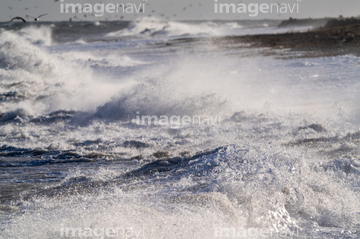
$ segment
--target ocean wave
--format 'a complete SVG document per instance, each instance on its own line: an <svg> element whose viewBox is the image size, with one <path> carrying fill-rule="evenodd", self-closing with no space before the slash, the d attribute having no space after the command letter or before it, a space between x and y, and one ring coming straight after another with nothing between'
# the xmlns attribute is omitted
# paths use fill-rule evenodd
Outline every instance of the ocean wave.
<svg viewBox="0 0 360 239"><path fill-rule="evenodd" d="M164 38L168 37L172 38L177 37L184 37L213 36L217 36L229 34L230 32L234 33L234 30L238 30L249 27L238 22L216 22L212 21L202 22L193 22L189 21L185 22L177 21L166 20L161 18L153 17L142 17L130 22L128 27L119 31L111 32L106 35L106 37L112 38L128 36L139 37L160 37Z"/></svg>
<svg viewBox="0 0 360 239"><path fill-rule="evenodd" d="M86 55L73 53L56 54L51 52L47 49L34 43L19 33L5 31L0 34L0 68L1 88L0 92L1 100L5 103L0 106L1 113L9 115L12 112L21 111L26 112L34 118L40 115L59 110L89 110L93 109L109 100L113 95L122 89L123 83L119 82L111 82L111 77L104 74L100 79L96 76L91 68L102 67L130 67L145 63L133 60L129 57L125 56L118 57L114 56L107 59L94 56L90 54ZM122 59L121 63L118 59Z"/></svg>

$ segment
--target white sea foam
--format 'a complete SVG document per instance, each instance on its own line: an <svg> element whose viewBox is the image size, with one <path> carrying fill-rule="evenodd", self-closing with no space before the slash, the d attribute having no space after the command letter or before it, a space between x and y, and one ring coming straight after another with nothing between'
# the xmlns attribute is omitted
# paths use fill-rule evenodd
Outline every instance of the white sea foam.
<svg viewBox="0 0 360 239"><path fill-rule="evenodd" d="M265 56L239 57L241 52L228 51L210 42L194 46L182 42L187 47L149 45L121 48L118 42L55 45L45 46L14 32L1 32L0 37L0 60L1 94L16 93L1 103L0 133L2 156L0 163L8 176L7 186L16 181L16 188L26 188L9 204L0 205L2 237L63 238L68 228L97 234L99 238L106 229L119 229L119 237L158 238L215 238L222 233L248 233L263 229L291 237L298 233L299 238L320 236L333 238L358 236L360 204L358 199L359 175L358 91L359 59L353 56L279 60ZM166 126L142 126L131 124L131 117L138 111L143 115L223 115L221 125L189 125L175 129ZM176 22L175 29L189 27ZM18 167L4 167L11 162ZM39 187L36 191L28 185ZM13 153L16 157L4 156ZM78 114L69 111L83 111Z"/></svg>
<svg viewBox="0 0 360 239"><path fill-rule="evenodd" d="M89 57L87 62L95 64L97 62L106 64L112 66L119 64L118 59L110 58L103 62L103 58L86 56L86 53L49 54L46 49L41 48L24 39L20 35L8 32L1 33L1 68L2 80L9 85L16 83L23 87L9 89L15 91L19 91L26 96L24 101L17 105L17 107L22 107L29 111L35 110L39 114L60 110L95 110L96 107L104 103L123 88L124 83L116 83L106 76L95 76L92 71L83 61L79 63L79 60ZM128 57L122 56L123 62L119 65L136 65L137 61L133 61ZM38 101L37 97L43 97L44 100Z"/></svg>

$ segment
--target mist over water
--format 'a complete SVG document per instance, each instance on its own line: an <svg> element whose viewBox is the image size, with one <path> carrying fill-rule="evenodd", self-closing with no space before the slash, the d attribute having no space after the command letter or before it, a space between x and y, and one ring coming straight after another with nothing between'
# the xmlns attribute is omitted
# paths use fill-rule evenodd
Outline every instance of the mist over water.
<svg viewBox="0 0 360 239"><path fill-rule="evenodd" d="M117 238L226 238L241 235L245 238L317 238L358 238L360 229L359 180L360 161L359 154L359 58L351 55L333 57L280 59L259 54L248 54L244 49L223 47L210 39L221 36L280 32L272 22L167 22L156 19L140 19L120 26L113 23L98 23L87 27L88 33L80 34L75 29L84 29L84 23L74 23L72 34L64 23L55 23L26 27L16 31L9 29L0 31L0 234L7 238L111 238L113 234ZM149 116L196 116L222 119L219 124L141 125L136 123L136 115ZM266 229L266 237L259 232ZM199 41L189 39L205 37Z"/></svg>

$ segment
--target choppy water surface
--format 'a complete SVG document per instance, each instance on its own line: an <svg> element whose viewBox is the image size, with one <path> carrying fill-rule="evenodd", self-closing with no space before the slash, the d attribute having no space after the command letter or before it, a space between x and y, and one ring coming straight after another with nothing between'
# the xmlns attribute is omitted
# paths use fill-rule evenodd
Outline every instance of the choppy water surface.
<svg viewBox="0 0 360 239"><path fill-rule="evenodd" d="M157 19L140 19L134 22L116 23L49 23L25 26L2 24L0 36L0 234L2 238L283 238L358 238L360 234L360 207L359 194L360 178L359 84L360 68L359 59L352 55L320 58L299 58L280 60L272 56L256 55L256 49L224 48L209 40L213 37L287 31L275 27L277 22L167 22ZM183 40L192 37L206 37L199 41ZM153 117L149 126L146 117Z"/></svg>

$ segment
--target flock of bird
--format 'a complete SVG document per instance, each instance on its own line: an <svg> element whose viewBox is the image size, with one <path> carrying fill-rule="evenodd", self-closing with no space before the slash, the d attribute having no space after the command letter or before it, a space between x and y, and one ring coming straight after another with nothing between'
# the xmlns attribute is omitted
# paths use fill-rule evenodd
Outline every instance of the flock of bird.
<svg viewBox="0 0 360 239"><path fill-rule="evenodd" d="M26 18L33 18L35 22L39 21L42 16L48 15L47 12L46 14L42 14L37 17L33 17L28 15L26 15ZM23 17L17 16L12 18L11 19L9 22L11 22L17 20L19 20L23 22L27 22ZM157 14L161 17L168 19L170 19L170 15L168 16L165 15L167 14L161 13ZM185 6L183 9L183 11L187 11L187 9L193 7L193 4L189 4L189 6ZM152 10L151 14L147 15L150 17L154 15L156 15L155 10ZM172 14L171 17L177 17L177 14ZM120 16L120 20L124 20L124 16ZM87 14L84 14L84 18L88 18ZM203 5L200 3L198 3L198 6L200 7ZM76 19L78 19L79 18L75 15L73 18ZM11 6L7 7L11 10L13 9ZM78 13L81 13L80 9L77 9ZM60 1L58 0L54 0L55 3ZM26 11L30 9L28 8L24 8ZM72 21L72 18L71 19L70 17L69 21ZM144 12L142 10L142 8L140 12ZM202 17L202 15L199 15L199 17ZM107 18L104 20L108 20ZM149 5L149 3L146 4ZM37 7L38 6L34 7L37 8ZM20 1L22 0L17 0Z"/></svg>

